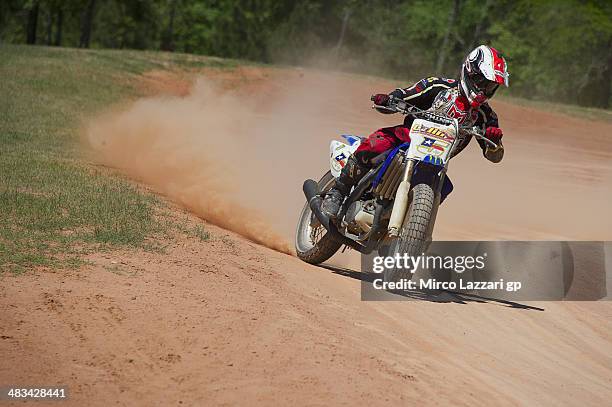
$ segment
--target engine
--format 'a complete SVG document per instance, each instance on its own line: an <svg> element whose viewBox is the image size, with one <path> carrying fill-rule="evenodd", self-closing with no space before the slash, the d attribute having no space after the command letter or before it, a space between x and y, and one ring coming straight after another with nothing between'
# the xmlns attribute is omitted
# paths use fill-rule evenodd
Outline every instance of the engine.
<svg viewBox="0 0 612 407"><path fill-rule="evenodd" d="M347 211L345 218L347 225L347 231L355 235L362 237L363 234L368 234L374 221L375 205L374 200L367 201L357 201L352 204Z"/></svg>

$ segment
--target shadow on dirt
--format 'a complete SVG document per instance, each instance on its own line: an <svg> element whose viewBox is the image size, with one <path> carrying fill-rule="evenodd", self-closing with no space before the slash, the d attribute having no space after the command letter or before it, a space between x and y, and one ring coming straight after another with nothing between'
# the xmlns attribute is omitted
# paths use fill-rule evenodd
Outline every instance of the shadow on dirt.
<svg viewBox="0 0 612 407"><path fill-rule="evenodd" d="M470 302L483 303L513 308L537 311L545 311L545 309L515 302L501 299L490 298L477 295L456 292L443 290L400 290L392 292L392 294L412 300L426 301L440 303L453 303L466 304ZM358 272L353 270L326 264L321 264L320 267L324 268L336 274L365 282L372 282L375 278L376 274ZM404 300L398 297L398 301Z"/></svg>

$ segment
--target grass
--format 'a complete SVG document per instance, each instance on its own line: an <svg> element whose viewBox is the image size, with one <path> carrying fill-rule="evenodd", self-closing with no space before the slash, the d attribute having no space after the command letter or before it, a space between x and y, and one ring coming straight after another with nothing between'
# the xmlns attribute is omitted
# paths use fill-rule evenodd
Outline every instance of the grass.
<svg viewBox="0 0 612 407"><path fill-rule="evenodd" d="M153 248L151 237L167 231L170 223L158 220L154 213L165 206L153 195L140 191L130 182L84 163L78 153L78 130L83 118L119 101L138 96L137 77L150 69L184 68L207 66L232 68L236 62L186 55L148 52L84 50L25 46L0 45L0 191L0 271L22 272L40 266L60 268L77 267L83 263L83 255L91 251L123 246ZM207 231L200 227L191 232L203 241L208 239Z"/></svg>
<svg viewBox="0 0 612 407"><path fill-rule="evenodd" d="M191 234L197 238L202 242L207 241L210 239L210 233L203 228L203 226L198 224L191 230Z"/></svg>

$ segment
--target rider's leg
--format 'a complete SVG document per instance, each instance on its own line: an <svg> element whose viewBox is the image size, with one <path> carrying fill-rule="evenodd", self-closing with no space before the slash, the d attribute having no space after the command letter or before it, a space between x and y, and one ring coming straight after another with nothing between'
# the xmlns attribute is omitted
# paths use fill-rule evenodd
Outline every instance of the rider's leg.
<svg viewBox="0 0 612 407"><path fill-rule="evenodd" d="M396 126L377 130L368 137L348 159L339 176L335 181L334 185L327 193L322 203L321 208L323 213L333 219L335 219L345 198L350 192L353 186L356 185L372 166L370 160L377 155L382 153L392 148L404 140L408 133L408 129L403 128L403 126Z"/></svg>
<svg viewBox="0 0 612 407"><path fill-rule="evenodd" d="M324 214L332 219L336 218L344 199L349 193L352 187L357 184L369 169L369 167L359 159L359 156L356 151L355 153L349 157L346 164L342 169L340 175L336 179L333 186L327 193L321 205L321 210Z"/></svg>

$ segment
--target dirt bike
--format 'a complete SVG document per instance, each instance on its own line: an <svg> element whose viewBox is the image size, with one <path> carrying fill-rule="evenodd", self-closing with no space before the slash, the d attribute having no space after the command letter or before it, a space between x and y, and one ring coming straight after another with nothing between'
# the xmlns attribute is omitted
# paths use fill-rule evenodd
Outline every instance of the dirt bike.
<svg viewBox="0 0 612 407"><path fill-rule="evenodd" d="M374 166L353 189L343 203L336 221L332 222L320 209L322 201L351 154L358 148L363 139L353 136L343 136L348 143L333 140L330 145L330 170L317 182L311 179L304 181L303 188L307 201L300 215L296 233L295 246L297 255L301 260L313 264L319 264L330 258L344 245L367 255L377 250L380 255L416 256L425 253L430 244L441 195L441 190L453 152L464 136L472 135L497 148L496 144L484 137L484 129L475 126L467 128L461 127L456 119L449 118L432 110L420 110L397 98L391 98L387 106L372 105L372 107L415 117L410 130L411 143L404 143L372 159ZM392 269L385 272L385 279L396 279L403 271Z"/></svg>

